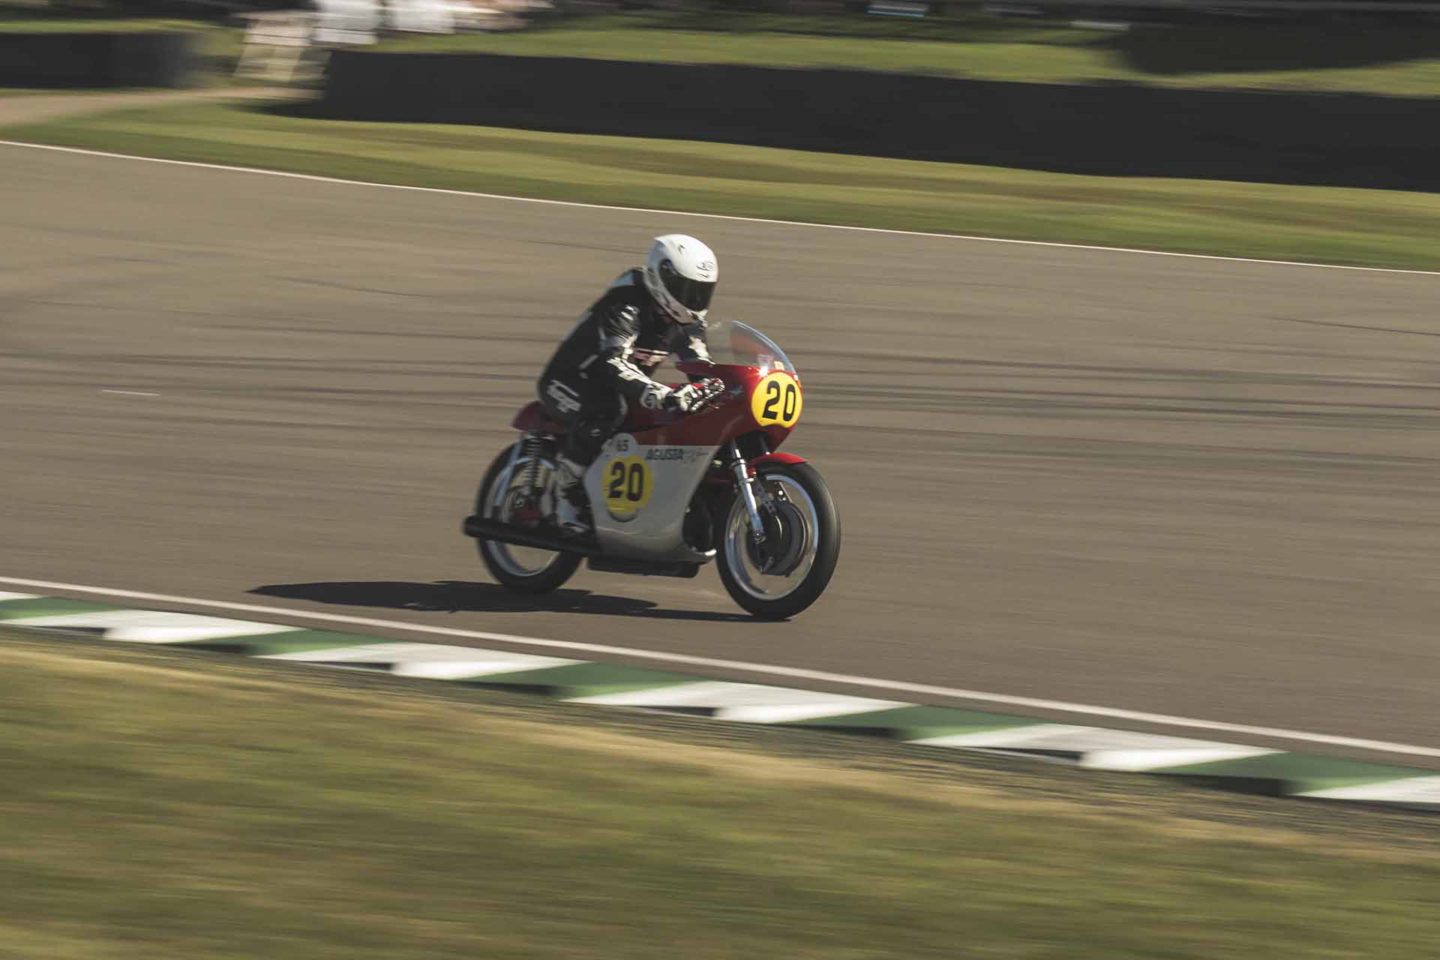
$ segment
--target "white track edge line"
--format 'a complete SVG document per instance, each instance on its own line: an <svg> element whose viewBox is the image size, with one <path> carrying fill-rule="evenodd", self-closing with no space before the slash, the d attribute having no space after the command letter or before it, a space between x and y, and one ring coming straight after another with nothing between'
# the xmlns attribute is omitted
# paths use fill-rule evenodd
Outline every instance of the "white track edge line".
<svg viewBox="0 0 1440 960"><path fill-rule="evenodd" d="M765 677L808 680L878 690L929 695L1004 706L1021 707L1179 727L1233 733L1304 743L1360 749L1395 755L1440 758L1440 748L1153 713L1040 698L1018 696L798 668L582 642L556 640L408 623L401 621L304 611L295 609L20 578L0 577L0 583L49 590L60 590L136 600L142 600L278 616L285 618L493 641L522 646L624 656L663 663L716 668Z"/></svg>
<svg viewBox="0 0 1440 960"><path fill-rule="evenodd" d="M255 167L153 157L22 141L0 140L0 146L45 150L72 154L138 161L352 186L359 186L503 201L655 215L695 217L726 221L755 223L902 236L1005 244L1279 266L1292 266L1406 275L1440 276L1440 271L1366 266L1204 254L1162 250L905 230L796 220L786 220L652 208L632 207L501 194L465 190L350 179Z"/></svg>

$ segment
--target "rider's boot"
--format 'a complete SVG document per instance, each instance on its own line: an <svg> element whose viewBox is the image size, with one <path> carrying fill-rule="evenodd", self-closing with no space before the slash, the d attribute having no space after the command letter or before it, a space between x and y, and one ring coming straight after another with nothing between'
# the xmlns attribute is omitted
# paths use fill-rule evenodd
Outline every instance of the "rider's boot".
<svg viewBox="0 0 1440 960"><path fill-rule="evenodd" d="M583 465L577 464L560 454L557 458L555 520L562 533L573 536L586 536L592 532L589 507L583 487L582 479L585 469Z"/></svg>

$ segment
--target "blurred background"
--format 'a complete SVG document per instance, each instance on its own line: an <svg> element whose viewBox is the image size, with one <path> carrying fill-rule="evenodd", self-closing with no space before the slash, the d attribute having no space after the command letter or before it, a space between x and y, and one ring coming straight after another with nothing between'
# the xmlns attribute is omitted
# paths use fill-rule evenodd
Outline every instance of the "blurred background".
<svg viewBox="0 0 1440 960"><path fill-rule="evenodd" d="M1375 958L1416 960L1440 942L1440 726L1440 514L1433 503L1440 449L1440 4L1415 0L768 0L316 0L312 2L0 2L0 956L31 958L733 958ZM691 581L583 572L551 595L518 597L489 582L458 525L550 353L607 283L672 230L706 239L724 266L713 315L752 323L780 344L804 377L804 419L787 445L825 475L846 529L839 570L821 602L786 624L745 619L708 569Z"/></svg>

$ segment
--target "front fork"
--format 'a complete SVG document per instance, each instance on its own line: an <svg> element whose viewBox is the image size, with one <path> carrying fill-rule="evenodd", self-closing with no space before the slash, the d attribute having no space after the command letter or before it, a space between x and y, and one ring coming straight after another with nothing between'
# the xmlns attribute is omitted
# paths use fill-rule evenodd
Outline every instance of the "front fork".
<svg viewBox="0 0 1440 960"><path fill-rule="evenodd" d="M762 543L765 538L765 530L763 521L760 515L758 501L755 488L757 481L751 474L747 461L741 454L736 443L731 441L726 452L730 460L729 465L735 475L736 483L746 507L752 538L755 543Z"/></svg>

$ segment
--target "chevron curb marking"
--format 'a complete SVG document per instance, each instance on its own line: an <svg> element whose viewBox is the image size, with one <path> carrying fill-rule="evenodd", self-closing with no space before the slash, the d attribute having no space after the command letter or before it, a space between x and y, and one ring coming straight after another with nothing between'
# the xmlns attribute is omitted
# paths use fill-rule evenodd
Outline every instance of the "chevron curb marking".
<svg viewBox="0 0 1440 960"><path fill-rule="evenodd" d="M1354 801L1425 810L1440 810L1440 772L1229 743L1052 722L1017 716L766 685L715 680L633 666L433 643L393 641L375 637L192 614L117 607L91 602L0 591L0 625L63 632L122 642L159 644L346 669L360 669L488 687L535 692L568 702L701 716L722 721L823 729L879 736L913 744L1072 763L1085 768L1172 776L1242 792L1333 801Z"/></svg>

